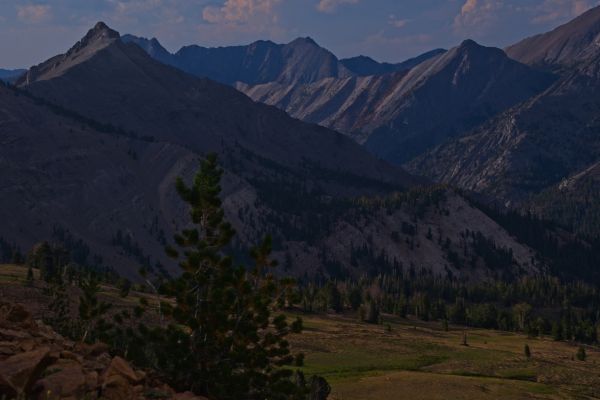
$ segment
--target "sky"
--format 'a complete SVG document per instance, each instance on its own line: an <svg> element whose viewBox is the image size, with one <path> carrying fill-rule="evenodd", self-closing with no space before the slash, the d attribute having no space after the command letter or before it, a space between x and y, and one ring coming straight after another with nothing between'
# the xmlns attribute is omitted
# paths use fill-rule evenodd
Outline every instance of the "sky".
<svg viewBox="0 0 600 400"><path fill-rule="evenodd" d="M260 39L269 39L282 44L300 36L309 36L341 58L359 55L367 55L379 61L398 62L436 48L450 48L469 38L485 45L503 47L531 35L549 30L600 4L600 0L45 0L0 0L0 67L8 68L29 67L65 51L81 38L98 21L103 21L122 34L129 33L149 38L156 37L169 51L177 51L182 45L222 46L248 43Z"/></svg>

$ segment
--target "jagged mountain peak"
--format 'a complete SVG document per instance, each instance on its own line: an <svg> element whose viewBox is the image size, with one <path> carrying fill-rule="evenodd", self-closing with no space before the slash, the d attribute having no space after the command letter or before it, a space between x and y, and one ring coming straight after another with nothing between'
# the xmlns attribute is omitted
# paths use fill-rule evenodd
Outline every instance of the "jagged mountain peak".
<svg viewBox="0 0 600 400"><path fill-rule="evenodd" d="M316 41L312 38L307 36L308 37L299 37L290 42L289 45L308 45L320 47Z"/></svg>
<svg viewBox="0 0 600 400"><path fill-rule="evenodd" d="M98 22L93 28L88 31L86 35L64 54L56 56L38 65L33 67L23 76L17 81L17 85L24 85L37 80L44 80L53 78L62 74L67 70L89 59L99 52L115 43L121 43L120 38L120 34L116 31L110 28L103 22Z"/></svg>
<svg viewBox="0 0 600 400"><path fill-rule="evenodd" d="M449 57L456 55L464 56L464 55L476 57L477 56L494 56L504 58L508 58L504 52L500 49L495 47L490 47L484 46L471 39L466 39L458 46L451 50L447 53Z"/></svg>
<svg viewBox="0 0 600 400"><path fill-rule="evenodd" d="M120 34L116 31L107 26L104 22L100 21L91 29L87 33L82 40L81 40L73 47L79 49L80 49L86 46L92 45L98 42L109 42L120 39Z"/></svg>

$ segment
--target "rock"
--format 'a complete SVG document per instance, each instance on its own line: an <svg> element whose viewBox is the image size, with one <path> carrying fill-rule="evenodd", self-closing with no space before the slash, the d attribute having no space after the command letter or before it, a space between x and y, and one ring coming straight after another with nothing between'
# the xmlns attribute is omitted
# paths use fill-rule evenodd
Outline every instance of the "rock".
<svg viewBox="0 0 600 400"><path fill-rule="evenodd" d="M100 355L104 353L109 353L109 346L104 343L98 342L97 343L91 344L80 343L76 345L74 350L79 353L83 353L85 357L92 357Z"/></svg>
<svg viewBox="0 0 600 400"><path fill-rule="evenodd" d="M33 351L17 354L6 359L0 365L0 376L7 382L9 382L13 389L19 393L26 393L33 385L47 366L56 360L50 357L50 349L46 346Z"/></svg>
<svg viewBox="0 0 600 400"><path fill-rule="evenodd" d="M85 377L86 381L86 385L89 391L95 390L98 386L99 382L99 376L97 372L96 371L92 371L87 373Z"/></svg>
<svg viewBox="0 0 600 400"><path fill-rule="evenodd" d="M21 341L19 345L19 346L21 350L26 352L28 351L32 351L36 346L36 342L32 339L26 339L22 341Z"/></svg>
<svg viewBox="0 0 600 400"><path fill-rule="evenodd" d="M29 333L21 331L14 330L12 329L0 328L0 340L9 341L28 339L32 337Z"/></svg>
<svg viewBox="0 0 600 400"><path fill-rule="evenodd" d="M56 396L62 398L67 398L71 397L79 399L84 397L88 389L87 385L86 376L83 371L81 366L77 361L71 360L61 360L47 369L50 374L36 383L33 392L39 394L38 398L45 399L48 392L52 396Z"/></svg>
<svg viewBox="0 0 600 400"><path fill-rule="evenodd" d="M137 384L142 382L145 376L138 376L136 373L124 359L120 357L114 357L104 375L105 381L114 376L121 376L126 379L129 383L133 384Z"/></svg>
<svg viewBox="0 0 600 400"><path fill-rule="evenodd" d="M81 364L83 363L83 357L77 354L67 350L64 350L60 352L60 358L65 359L74 360Z"/></svg>
<svg viewBox="0 0 600 400"><path fill-rule="evenodd" d="M172 400L208 400L207 398L193 394L194 393L187 391L189 392L180 393L173 396L172 395Z"/></svg>
<svg viewBox="0 0 600 400"><path fill-rule="evenodd" d="M18 349L18 346L12 342L8 341L4 341L0 342L0 357L5 356L11 356L17 353Z"/></svg>
<svg viewBox="0 0 600 400"><path fill-rule="evenodd" d="M111 375L105 379L102 389L102 398L108 400L130 400L135 398L135 395L133 389L128 380L124 377L120 375Z"/></svg>
<svg viewBox="0 0 600 400"><path fill-rule="evenodd" d="M18 326L25 329L35 330L37 327L30 314L23 306L16 304L0 303L0 321L3 325L7 325Z"/></svg>

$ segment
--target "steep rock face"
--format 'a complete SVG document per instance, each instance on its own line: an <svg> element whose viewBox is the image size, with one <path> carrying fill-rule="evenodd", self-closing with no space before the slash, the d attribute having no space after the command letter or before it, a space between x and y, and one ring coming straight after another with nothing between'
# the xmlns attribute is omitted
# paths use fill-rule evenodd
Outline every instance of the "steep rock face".
<svg viewBox="0 0 600 400"><path fill-rule="evenodd" d="M294 117L324 125L349 134L377 155L393 163L402 164L434 146L483 122L501 111L538 93L547 87L554 79L550 75L535 71L524 65L511 60L499 49L482 47L472 41L466 41L460 46L420 64L408 71L369 77L338 79L331 78L307 85L287 85L276 83L252 86L238 84L238 88L256 100L282 108Z"/></svg>
<svg viewBox="0 0 600 400"><path fill-rule="evenodd" d="M451 183L467 189L477 191L494 197L506 204L525 203L530 196L550 188L586 169L600 158L600 140L597 133L600 128L600 98L597 93L600 86L600 54L583 51L551 59L560 64L561 78L544 92L496 117L458 139L443 145L409 165L411 171L429 176L435 180ZM557 40L556 47L547 47L548 54L558 55L566 43ZM598 13L597 8L574 21L587 21ZM596 25L592 24L592 30L589 35L594 35ZM561 32L564 27L552 32Z"/></svg>
<svg viewBox="0 0 600 400"><path fill-rule="evenodd" d="M558 69L573 66L580 62L600 53L600 7L595 7L571 21L547 33L537 35L526 39L511 46L506 49L507 54L512 58L526 64L545 68Z"/></svg>

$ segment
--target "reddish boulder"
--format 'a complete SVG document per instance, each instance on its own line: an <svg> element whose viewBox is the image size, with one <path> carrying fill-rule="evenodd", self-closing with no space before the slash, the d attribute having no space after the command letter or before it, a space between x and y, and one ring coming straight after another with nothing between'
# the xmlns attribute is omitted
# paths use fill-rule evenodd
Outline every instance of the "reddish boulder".
<svg viewBox="0 0 600 400"><path fill-rule="evenodd" d="M119 357L114 357L111 362L104 375L105 380L106 380L113 376L121 376L126 379L129 383L134 384L140 384L143 380L143 376L137 374L131 367L123 358Z"/></svg>
<svg viewBox="0 0 600 400"><path fill-rule="evenodd" d="M51 398L76 398L74 399L84 398L87 392L86 377L81 366L78 362L71 360L61 360L47 369L48 375L37 382L34 388L34 393L39 393L39 398L45 400L49 394Z"/></svg>
<svg viewBox="0 0 600 400"><path fill-rule="evenodd" d="M56 360L50 356L50 350L47 346L35 350L14 355L0 363L0 380L8 382L17 393L26 393L38 379L47 366Z"/></svg>

